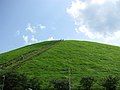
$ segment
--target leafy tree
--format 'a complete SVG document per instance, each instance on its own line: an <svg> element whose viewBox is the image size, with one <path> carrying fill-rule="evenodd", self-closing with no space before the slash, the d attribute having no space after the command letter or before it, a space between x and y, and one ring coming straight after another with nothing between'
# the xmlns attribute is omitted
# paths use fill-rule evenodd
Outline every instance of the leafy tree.
<svg viewBox="0 0 120 90"><path fill-rule="evenodd" d="M28 77L26 76L23 74L22 74L15 72L8 72L4 74L2 74L1 73L0 78L1 88L3 90L30 90L28 89L35 90L40 90L40 83L37 81L39 80L33 79L26 78Z"/></svg>
<svg viewBox="0 0 120 90"><path fill-rule="evenodd" d="M40 90L41 88L40 87L40 83L38 79L37 78L33 78L29 80L28 81L28 86L27 84L28 88L29 88L33 90Z"/></svg>
<svg viewBox="0 0 120 90"><path fill-rule="evenodd" d="M80 86L79 89L82 88L84 90L91 90L92 85L93 87L94 82L94 78L92 77L83 77L82 79L81 77L80 84L81 88Z"/></svg>
<svg viewBox="0 0 120 90"><path fill-rule="evenodd" d="M69 81L66 79L62 79L60 80L53 80L52 83L55 90L69 90Z"/></svg>
<svg viewBox="0 0 120 90"><path fill-rule="evenodd" d="M119 80L119 78L117 77L109 76L105 78L104 77L102 84L101 85L107 90L116 90Z"/></svg>

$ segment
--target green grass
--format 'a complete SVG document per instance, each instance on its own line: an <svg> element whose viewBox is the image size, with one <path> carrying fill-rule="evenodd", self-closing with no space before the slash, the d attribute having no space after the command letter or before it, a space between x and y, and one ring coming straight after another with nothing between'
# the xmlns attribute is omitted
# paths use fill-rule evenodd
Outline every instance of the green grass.
<svg viewBox="0 0 120 90"><path fill-rule="evenodd" d="M81 77L86 76L94 76L94 77L99 79L106 76L111 75L113 75L120 76L120 47L108 45L93 42L81 41L77 41L70 40L66 41L61 41L58 43L54 44L51 48L40 54L22 63L19 64L21 64L19 68L15 69L18 71L22 73L24 73L30 77L37 77L43 80L43 87L47 85L48 85L48 81L53 79L56 78L69 77L68 69L69 71L69 68L71 73L70 75L73 87L75 87L78 83ZM50 41L48 42L44 42L31 45L15 50L0 55L0 64L4 63L14 58L16 58L28 52L31 52L35 50L41 50L51 45L57 41Z"/></svg>

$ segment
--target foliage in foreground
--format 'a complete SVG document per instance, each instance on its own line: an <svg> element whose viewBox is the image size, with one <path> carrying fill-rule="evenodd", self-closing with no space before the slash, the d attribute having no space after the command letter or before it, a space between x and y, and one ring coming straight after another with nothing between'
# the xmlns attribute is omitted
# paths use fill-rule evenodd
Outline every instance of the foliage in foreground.
<svg viewBox="0 0 120 90"><path fill-rule="evenodd" d="M0 89L3 90L40 90L40 85L39 80L35 79L37 78L30 79L26 77L28 76L26 76L23 74L22 74L15 72L8 72L4 74L1 74L0 77L0 87L1 85Z"/></svg>
<svg viewBox="0 0 120 90"><path fill-rule="evenodd" d="M102 84L101 85L107 90L116 90L118 84L119 78L117 77L109 76L105 78L104 77Z"/></svg>
<svg viewBox="0 0 120 90"><path fill-rule="evenodd" d="M54 80L50 83L52 83L55 90L69 90L69 81L66 79L63 79L59 80Z"/></svg>
<svg viewBox="0 0 120 90"><path fill-rule="evenodd" d="M31 78L31 79L26 76L23 74L22 74L15 72L6 72L8 73L0 74L0 90L41 90L40 84L41 85L38 79L34 78ZM104 88L106 89L104 90L117 90L119 79L118 77L113 76L109 76L107 77L103 79L102 78L102 83L99 85L102 86ZM70 90L70 85L71 87L69 80L67 79L57 79L50 81L50 84L52 84L54 90ZM82 77L80 81L78 89L81 90L92 90L94 84L96 83L94 78L89 76L90 77Z"/></svg>
<svg viewBox="0 0 120 90"><path fill-rule="evenodd" d="M80 81L81 88L85 90L91 90L92 85L93 87L94 82L94 78L92 77L83 77ZM79 89L80 89L80 88L79 87Z"/></svg>

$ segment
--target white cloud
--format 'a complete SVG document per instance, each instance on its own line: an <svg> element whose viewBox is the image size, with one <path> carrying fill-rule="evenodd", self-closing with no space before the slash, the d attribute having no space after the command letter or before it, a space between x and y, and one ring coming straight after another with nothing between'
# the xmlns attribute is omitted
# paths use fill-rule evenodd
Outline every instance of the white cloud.
<svg viewBox="0 0 120 90"><path fill-rule="evenodd" d="M24 31L22 35L21 33L22 37L22 38L26 46L27 45L37 43L41 41L40 38L41 31L44 29L46 29L46 26L41 24L34 25L30 23L28 24L27 25L27 26ZM49 37L48 37L47 41L50 41L55 39L53 38L55 37L51 36ZM52 29L57 29L54 27L52 27Z"/></svg>
<svg viewBox="0 0 120 90"><path fill-rule="evenodd" d="M103 38L104 42L107 43L111 44L120 45L120 42L118 42L120 39L120 31L115 31L117 32L114 32L108 36L106 37L108 38Z"/></svg>
<svg viewBox="0 0 120 90"><path fill-rule="evenodd" d="M26 28L26 31L30 31L32 33L36 33L36 27L31 25L30 23L29 23Z"/></svg>
<svg viewBox="0 0 120 90"><path fill-rule="evenodd" d="M54 37L53 38L52 36L48 38L48 41L55 40Z"/></svg>
<svg viewBox="0 0 120 90"><path fill-rule="evenodd" d="M66 11L73 19L75 23L76 27L75 29L76 33L84 34L84 35L90 39L87 40L93 40L107 43L116 44L118 43L118 39L120 39L120 8L120 0L73 0L70 6L70 7L67 8Z"/></svg>
<svg viewBox="0 0 120 90"><path fill-rule="evenodd" d="M39 24L38 27L40 27L41 30L46 29L46 26L45 26L41 24Z"/></svg>
<svg viewBox="0 0 120 90"><path fill-rule="evenodd" d="M28 37L28 36L23 35L23 39L25 43L25 44L29 44Z"/></svg>
<svg viewBox="0 0 120 90"><path fill-rule="evenodd" d="M76 18L80 16L81 14L80 15L79 10L82 10L86 8L87 4L79 0L75 0L77 1L73 1L70 7L71 8L67 8L67 13L69 13L72 17Z"/></svg>
<svg viewBox="0 0 120 90"><path fill-rule="evenodd" d="M107 3L115 3L120 0L89 0L90 2L90 4L97 4L101 5Z"/></svg>
<svg viewBox="0 0 120 90"><path fill-rule="evenodd" d="M31 43L37 43L38 42L38 38L37 40L33 34L32 36L30 44Z"/></svg>
<svg viewBox="0 0 120 90"><path fill-rule="evenodd" d="M108 0L91 0L91 3L94 4L103 4Z"/></svg>
<svg viewBox="0 0 120 90"><path fill-rule="evenodd" d="M90 32L87 26L84 25L78 28L76 28L76 32L78 33L83 32L81 33L85 33L85 35L92 39L93 37L94 39L94 34Z"/></svg>
<svg viewBox="0 0 120 90"><path fill-rule="evenodd" d="M25 29L23 36L24 37L22 37L25 43L25 45L36 43L40 41L38 38L39 36L40 30L47 28L46 27L40 24L38 25L32 25L30 22Z"/></svg>
<svg viewBox="0 0 120 90"><path fill-rule="evenodd" d="M35 36L33 34L31 38L29 35L23 35L23 39L25 43L25 45L27 45L39 42L39 40L35 38Z"/></svg>

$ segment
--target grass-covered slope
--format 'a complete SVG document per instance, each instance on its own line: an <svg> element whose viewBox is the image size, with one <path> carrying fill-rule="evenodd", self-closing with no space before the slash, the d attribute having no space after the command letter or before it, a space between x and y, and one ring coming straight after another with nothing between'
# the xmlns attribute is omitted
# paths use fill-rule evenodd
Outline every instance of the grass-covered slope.
<svg viewBox="0 0 120 90"><path fill-rule="evenodd" d="M49 42L44 42L28 46L22 48L6 53L0 55L0 60L1 70L13 69L13 68L22 73L24 73L29 76L32 77L37 77L45 81L50 80L54 78L69 77L69 75L74 86L76 84L80 77L87 76L93 76L97 78L100 78L109 75L120 75L120 47L113 46L96 43L83 41L47 41Z"/></svg>

